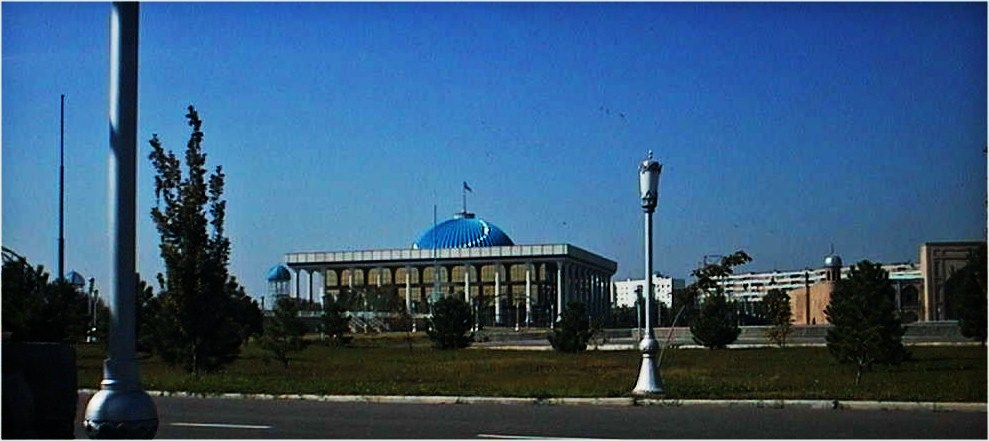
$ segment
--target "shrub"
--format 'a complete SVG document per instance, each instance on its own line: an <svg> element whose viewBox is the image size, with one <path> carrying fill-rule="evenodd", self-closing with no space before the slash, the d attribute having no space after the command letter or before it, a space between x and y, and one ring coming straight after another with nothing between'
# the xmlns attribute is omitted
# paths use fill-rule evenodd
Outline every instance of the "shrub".
<svg viewBox="0 0 989 441"><path fill-rule="evenodd" d="M586 312L586 307L582 302L569 302L561 315L561 319L558 325L548 337L551 344L554 349L561 352L574 353L586 350L587 344L594 332L591 326L590 320Z"/></svg>
<svg viewBox="0 0 989 441"><path fill-rule="evenodd" d="M737 323L734 306L723 293L716 293L706 296L698 316L691 322L690 327L695 342L712 349L724 348L735 341L740 333L740 329Z"/></svg>
<svg viewBox="0 0 989 441"><path fill-rule="evenodd" d="M351 317L347 316L345 307L343 303L334 299L330 296L324 296L322 315L319 327L320 332L327 336L332 344L339 346L345 346L349 344L353 337L349 335L350 331L349 325Z"/></svg>

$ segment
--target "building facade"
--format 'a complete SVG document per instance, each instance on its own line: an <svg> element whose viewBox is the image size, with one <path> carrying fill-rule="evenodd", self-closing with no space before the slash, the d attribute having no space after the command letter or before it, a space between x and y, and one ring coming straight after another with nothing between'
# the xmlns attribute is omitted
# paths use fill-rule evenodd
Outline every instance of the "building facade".
<svg viewBox="0 0 989 441"><path fill-rule="evenodd" d="M920 263L923 273L923 291L922 312L924 319L929 321L954 320L958 318L956 308L945 294L944 289L945 283L954 272L966 265L970 254L986 249L986 241L970 241L968 242L932 242L924 243L920 249Z"/></svg>
<svg viewBox="0 0 989 441"><path fill-rule="evenodd" d="M823 267L798 271L781 271L735 274L726 277L718 282L729 298L742 303L743 309L747 311L757 311L756 305L772 289L780 289L791 295L791 302L796 292L801 298L798 312L797 304L792 304L796 324L821 324L823 317L823 309L828 303L821 299L829 299L833 288L833 281L846 277L851 270L851 266L841 266L838 273L826 263ZM923 287L922 265L911 263L895 263L881 266L888 272L896 294L894 301L904 322L918 321L922 316L922 307L919 294Z"/></svg>
<svg viewBox="0 0 989 441"><path fill-rule="evenodd" d="M616 307L635 307L639 290L645 290L645 279L627 279L624 281L615 281L613 288L614 297L611 303ZM673 278L664 276L660 274L654 274L653 278L654 298L668 307L672 307L673 292L676 290L681 290L685 288L685 283L684 279Z"/></svg>
<svg viewBox="0 0 989 441"><path fill-rule="evenodd" d="M612 277L617 269L616 262L570 244L549 244L517 245L498 227L467 212L461 212L423 233L410 249L391 249L352 251L298 252L285 254L285 264L295 273L296 297L302 292L301 279L306 275L310 302L314 300L313 282L319 278L324 295L337 296L344 291L360 292L369 288L390 288L397 293L413 316L423 317L428 313L430 304L445 296L460 296L476 308L479 321L486 325L550 326L568 302L577 300L584 303L593 317L608 312Z"/></svg>

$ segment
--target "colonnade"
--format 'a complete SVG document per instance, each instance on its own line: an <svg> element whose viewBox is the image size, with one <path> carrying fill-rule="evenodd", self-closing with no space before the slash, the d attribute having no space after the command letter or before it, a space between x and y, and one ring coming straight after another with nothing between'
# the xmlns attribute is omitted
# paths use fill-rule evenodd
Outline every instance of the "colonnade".
<svg viewBox="0 0 989 441"><path fill-rule="evenodd" d="M336 297L345 290L358 291L367 287L384 287L394 289L403 300L406 310L416 314L428 313L428 304L439 298L428 298L435 290L442 296L461 294L464 300L478 309L479 321L487 325L552 326L567 303L577 301L584 303L588 314L593 317L605 314L610 307L611 274L573 260L545 260L498 262L422 262L393 265L386 264L364 265L359 264L295 267L295 297L315 302L322 300L314 291L314 282L318 274L324 294ZM307 276L307 295L303 297L302 274Z"/></svg>

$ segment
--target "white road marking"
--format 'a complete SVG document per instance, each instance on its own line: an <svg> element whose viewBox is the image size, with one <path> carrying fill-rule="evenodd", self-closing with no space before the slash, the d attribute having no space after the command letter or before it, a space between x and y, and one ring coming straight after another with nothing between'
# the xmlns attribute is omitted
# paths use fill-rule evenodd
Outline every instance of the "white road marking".
<svg viewBox="0 0 989 441"><path fill-rule="evenodd" d="M237 424L215 423L191 423L178 422L169 424L173 426L190 427L222 428L241 429L271 429L272 426L260 425L247 425Z"/></svg>
<svg viewBox="0 0 989 441"><path fill-rule="evenodd" d="M481 434L480 434L477 435L478 438L505 439L532 440L598 440L601 438L585 438L563 437L536 436L514 435Z"/></svg>

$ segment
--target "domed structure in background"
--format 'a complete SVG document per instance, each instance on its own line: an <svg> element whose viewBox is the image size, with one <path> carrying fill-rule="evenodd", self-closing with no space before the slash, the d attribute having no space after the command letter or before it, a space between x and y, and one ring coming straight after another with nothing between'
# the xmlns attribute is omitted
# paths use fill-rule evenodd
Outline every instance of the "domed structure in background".
<svg viewBox="0 0 989 441"><path fill-rule="evenodd" d="M477 247L511 246L515 243L498 227L468 212L457 212L454 217L426 230L412 245L413 249L472 248Z"/></svg>
<svg viewBox="0 0 989 441"><path fill-rule="evenodd" d="M288 269L287 269L282 265L278 265L274 266L267 272L266 278L268 282L282 282L291 280L291 275Z"/></svg>
<svg viewBox="0 0 989 441"><path fill-rule="evenodd" d="M831 268L836 267L842 267L842 258L838 255L832 254L825 257L824 263L825 267Z"/></svg>
<svg viewBox="0 0 989 441"><path fill-rule="evenodd" d="M86 282L85 278L79 273L75 271L70 271L66 276L66 281L71 285L80 289L84 287Z"/></svg>
<svg viewBox="0 0 989 441"><path fill-rule="evenodd" d="M276 298L280 296L288 296L290 293L291 272L281 264L272 267L266 274L267 285L267 295L262 297L262 309L265 309L265 299L268 295Z"/></svg>
<svg viewBox="0 0 989 441"><path fill-rule="evenodd" d="M825 257L824 261L825 269L825 277L826 281L835 282L841 278L842 260L840 256L835 254L832 249L832 253Z"/></svg>

